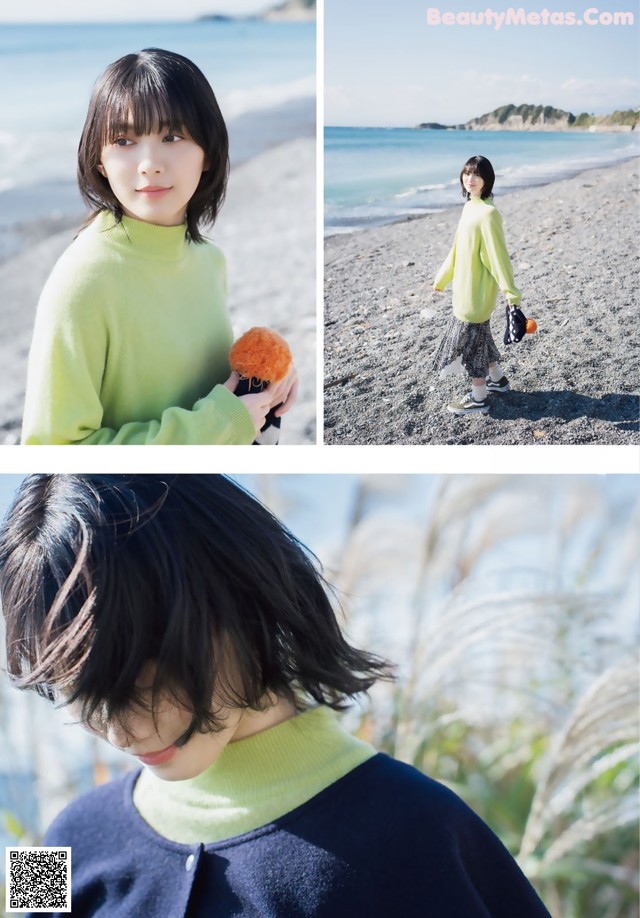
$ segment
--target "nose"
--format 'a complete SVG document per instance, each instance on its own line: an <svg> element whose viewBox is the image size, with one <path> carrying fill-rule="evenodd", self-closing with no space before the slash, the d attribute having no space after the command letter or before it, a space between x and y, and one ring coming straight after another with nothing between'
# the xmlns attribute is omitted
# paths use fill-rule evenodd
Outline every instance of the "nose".
<svg viewBox="0 0 640 918"><path fill-rule="evenodd" d="M140 144L139 151L138 171L140 175L156 174L160 174L164 171L164 167L161 156L154 146L148 144Z"/></svg>
<svg viewBox="0 0 640 918"><path fill-rule="evenodd" d="M163 173L163 168L160 163L150 158L146 158L141 160L138 167L138 171L140 175L159 174Z"/></svg>

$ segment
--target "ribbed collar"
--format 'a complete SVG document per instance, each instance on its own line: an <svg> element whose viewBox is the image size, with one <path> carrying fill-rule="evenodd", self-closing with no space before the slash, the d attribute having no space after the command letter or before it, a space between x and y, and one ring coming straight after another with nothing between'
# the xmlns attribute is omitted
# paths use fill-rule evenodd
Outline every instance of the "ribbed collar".
<svg viewBox="0 0 640 918"><path fill-rule="evenodd" d="M269 823L299 806L376 754L375 749L344 731L333 711L321 705L257 734L228 745L214 764L197 778L174 782L164 781L145 769L141 774L134 790L134 802L142 817L160 834L174 841L187 844L215 842L245 833Z"/></svg>
<svg viewBox="0 0 640 918"><path fill-rule="evenodd" d="M189 244L186 235L186 222L182 225L167 227L156 225L125 216L118 222L109 210L99 212L92 225L97 233L102 234L109 244L135 255L163 262L177 260L185 254Z"/></svg>

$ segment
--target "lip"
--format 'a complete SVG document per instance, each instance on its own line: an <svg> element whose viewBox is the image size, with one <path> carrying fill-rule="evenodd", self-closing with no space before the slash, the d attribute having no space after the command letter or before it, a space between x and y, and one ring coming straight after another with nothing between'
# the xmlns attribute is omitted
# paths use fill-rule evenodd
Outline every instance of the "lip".
<svg viewBox="0 0 640 918"><path fill-rule="evenodd" d="M151 196L159 196L170 191L172 187L152 186L147 186L140 189L136 189L136 193L144 194Z"/></svg>
<svg viewBox="0 0 640 918"><path fill-rule="evenodd" d="M144 765L155 766L164 764L171 760L178 750L176 746L173 745L154 753L145 754L143 755L137 753L135 757L139 759Z"/></svg>

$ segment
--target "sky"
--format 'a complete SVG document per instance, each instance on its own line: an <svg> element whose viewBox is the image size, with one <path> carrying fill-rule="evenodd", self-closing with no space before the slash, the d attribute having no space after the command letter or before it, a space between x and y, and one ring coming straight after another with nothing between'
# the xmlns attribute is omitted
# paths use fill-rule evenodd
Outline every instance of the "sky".
<svg viewBox="0 0 640 918"><path fill-rule="evenodd" d="M0 9L0 22L129 21L189 20L203 14L217 13L239 15L258 13L275 5L276 0L178 0L139 0L133 3L129 0L110 0L104 3L91 3L84 0L24 0L18 3L3 3Z"/></svg>
<svg viewBox="0 0 640 918"><path fill-rule="evenodd" d="M634 10L634 25L537 25L510 26L480 25L429 25L428 10L458 14L491 10L501 12L522 7L528 12L547 10L555 15L572 11L578 19L592 6L579 0L555 0L509 4L500 0L449 0L437 7L437 0L325 0L325 124L348 126L413 126L424 121L457 125L507 103L551 105L578 114L583 111L599 114L640 105L639 54L640 14L636 0L600 0L598 13Z"/></svg>

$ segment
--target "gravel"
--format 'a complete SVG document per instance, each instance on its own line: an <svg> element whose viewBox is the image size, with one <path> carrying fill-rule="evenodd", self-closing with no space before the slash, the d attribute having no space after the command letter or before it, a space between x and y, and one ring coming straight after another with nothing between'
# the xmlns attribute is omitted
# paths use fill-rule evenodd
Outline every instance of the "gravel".
<svg viewBox="0 0 640 918"><path fill-rule="evenodd" d="M448 402L469 390L468 378L459 375L440 381L431 364L431 356L451 307L450 287L443 295L432 291L433 277L448 252L460 214L458 207L390 226L330 237L325 242L325 444L635 444L639 442L638 354L639 216L638 159L589 171L570 179L501 196L497 187L495 201L503 217L506 238L525 314L538 322L538 331L514 346L502 347L505 300L500 296L492 318L492 332L502 351L502 364L513 388L509 393L491 395L490 414L456 417L445 410Z"/></svg>

